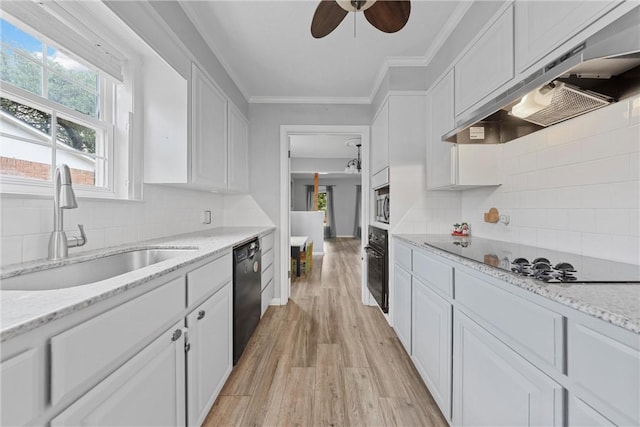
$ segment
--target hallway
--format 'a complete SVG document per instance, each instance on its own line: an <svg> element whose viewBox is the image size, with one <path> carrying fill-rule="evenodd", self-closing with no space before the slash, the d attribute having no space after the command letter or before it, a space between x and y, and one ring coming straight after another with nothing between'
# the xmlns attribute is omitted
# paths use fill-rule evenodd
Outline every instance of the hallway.
<svg viewBox="0 0 640 427"><path fill-rule="evenodd" d="M203 425L210 426L425 426L448 426L444 420L395 334L377 308L362 305L360 301L360 240L339 238L325 242L325 255L314 259L313 271L306 277L302 276L292 281L291 298L287 306L269 307L241 359L229 378Z"/></svg>

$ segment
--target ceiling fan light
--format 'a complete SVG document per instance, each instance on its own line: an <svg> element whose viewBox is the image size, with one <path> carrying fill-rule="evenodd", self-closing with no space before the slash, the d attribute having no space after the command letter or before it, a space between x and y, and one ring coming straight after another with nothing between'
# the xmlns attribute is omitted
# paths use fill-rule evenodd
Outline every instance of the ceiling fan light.
<svg viewBox="0 0 640 427"><path fill-rule="evenodd" d="M352 1L353 0L335 0L338 5L345 10L349 12L362 11L363 11L371 7L376 1L377 0L368 0L364 1L364 4L358 9L357 10Z"/></svg>

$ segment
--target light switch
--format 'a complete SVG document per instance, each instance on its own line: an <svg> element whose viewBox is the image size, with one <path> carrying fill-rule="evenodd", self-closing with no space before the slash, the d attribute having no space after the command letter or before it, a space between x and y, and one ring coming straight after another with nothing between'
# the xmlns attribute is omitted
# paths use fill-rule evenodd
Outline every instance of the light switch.
<svg viewBox="0 0 640 427"><path fill-rule="evenodd" d="M205 224L211 224L212 218L212 211L210 210L204 210L202 213L202 223Z"/></svg>

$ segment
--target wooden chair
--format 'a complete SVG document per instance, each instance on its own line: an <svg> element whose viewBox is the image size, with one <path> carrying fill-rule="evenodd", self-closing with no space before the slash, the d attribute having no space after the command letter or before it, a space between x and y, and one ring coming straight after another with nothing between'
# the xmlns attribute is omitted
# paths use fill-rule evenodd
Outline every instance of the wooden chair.
<svg viewBox="0 0 640 427"><path fill-rule="evenodd" d="M313 265L313 241L310 240L306 245L305 251L301 253L300 259L301 265L301 270L305 275L311 272Z"/></svg>

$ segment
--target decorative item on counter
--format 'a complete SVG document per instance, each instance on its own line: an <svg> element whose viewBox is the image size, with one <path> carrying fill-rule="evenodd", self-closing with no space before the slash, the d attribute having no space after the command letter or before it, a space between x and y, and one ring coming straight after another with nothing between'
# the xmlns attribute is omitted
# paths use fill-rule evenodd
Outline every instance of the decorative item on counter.
<svg viewBox="0 0 640 427"><path fill-rule="evenodd" d="M484 257L484 264L490 265L494 267L499 267L500 263L500 261L497 255L493 254L485 254Z"/></svg>
<svg viewBox="0 0 640 427"><path fill-rule="evenodd" d="M457 223L453 225L454 228L452 233L450 234L453 236L469 236L470 234L470 228L468 224L469 223L463 222L461 224Z"/></svg>
<svg viewBox="0 0 640 427"><path fill-rule="evenodd" d="M495 208L491 207L488 212L484 213L484 221L488 223L498 223L500 218L499 211Z"/></svg>

